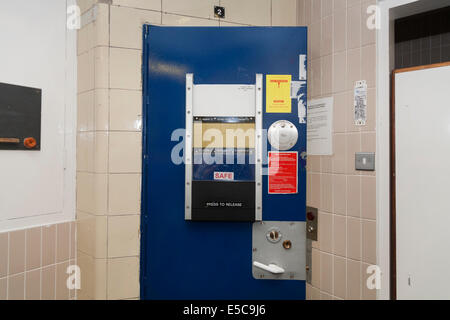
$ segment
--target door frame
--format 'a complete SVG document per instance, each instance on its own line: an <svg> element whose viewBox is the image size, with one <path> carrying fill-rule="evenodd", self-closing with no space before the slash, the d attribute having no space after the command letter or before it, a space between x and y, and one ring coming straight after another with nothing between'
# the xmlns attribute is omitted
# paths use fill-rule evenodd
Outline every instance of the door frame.
<svg viewBox="0 0 450 320"><path fill-rule="evenodd" d="M397 240L396 233L397 229L396 218L396 137L395 133L396 107L395 103L396 99L395 92L395 78L397 74L403 73L450 66L450 62L441 63L398 69L393 70L391 78L391 96L390 119L390 186L391 190L390 195L390 267L390 296L392 300L397 300Z"/></svg>
<svg viewBox="0 0 450 320"><path fill-rule="evenodd" d="M377 299L390 300L390 294L390 200L391 196L390 191L390 119L391 87L390 82L394 65L394 19L432 10L449 5L447 0L377 0L376 21L377 19L376 34L377 59L376 64L376 132L376 200L377 231L376 235L377 249L377 264L381 270L381 287L377 292Z"/></svg>

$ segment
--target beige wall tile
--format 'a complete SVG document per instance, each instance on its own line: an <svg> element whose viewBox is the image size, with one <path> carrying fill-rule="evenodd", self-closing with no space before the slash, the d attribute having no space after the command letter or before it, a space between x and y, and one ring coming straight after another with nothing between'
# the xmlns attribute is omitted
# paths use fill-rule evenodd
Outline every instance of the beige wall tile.
<svg viewBox="0 0 450 320"><path fill-rule="evenodd" d="M320 300L328 301L332 301L333 300L333 296L329 294L324 292L320 292Z"/></svg>
<svg viewBox="0 0 450 320"><path fill-rule="evenodd" d="M66 273L68 266L69 268L69 263L68 261L63 263L57 264L56 269L56 299L59 300L69 300L70 295L70 291L67 286L67 284L68 274Z"/></svg>
<svg viewBox="0 0 450 320"><path fill-rule="evenodd" d="M344 9L346 9L347 5L347 0L333 0L334 4L334 11L338 11Z"/></svg>
<svg viewBox="0 0 450 320"><path fill-rule="evenodd" d="M77 54L79 55L86 52L94 47L94 25L92 24L88 24L88 25L81 28L77 33Z"/></svg>
<svg viewBox="0 0 450 320"><path fill-rule="evenodd" d="M78 87L78 93L80 93L95 89L94 88L94 83L95 77L94 68L95 62L94 54L94 50L90 50L82 54L78 58L78 84L77 89Z"/></svg>
<svg viewBox="0 0 450 320"><path fill-rule="evenodd" d="M109 169L110 173L140 173L142 169L141 167L142 149L142 135L138 132L111 132L109 142Z"/></svg>
<svg viewBox="0 0 450 320"><path fill-rule="evenodd" d="M140 215L134 215L130 216L126 216L108 217L108 257L112 258L128 256L137 256L140 252L140 241L139 243L140 236L139 232L140 226Z"/></svg>
<svg viewBox="0 0 450 320"><path fill-rule="evenodd" d="M112 4L114 5L131 7L136 8L153 10L160 11L161 9L161 0L113 0Z"/></svg>
<svg viewBox="0 0 450 320"><path fill-rule="evenodd" d="M77 134L77 171L91 172L93 171L94 155L94 132L81 132Z"/></svg>
<svg viewBox="0 0 450 320"><path fill-rule="evenodd" d="M314 0L312 2L312 22L320 20L322 17L322 13L321 4L322 6L321 0L318 1Z"/></svg>
<svg viewBox="0 0 450 320"><path fill-rule="evenodd" d="M361 172L355 170L355 154L361 151L361 137L359 133L350 133L346 135L347 141L346 147L347 151L346 162L347 162L346 169L347 174L359 175L360 173Z"/></svg>
<svg viewBox="0 0 450 320"><path fill-rule="evenodd" d="M107 216L96 216L79 212L77 215L77 225L78 235L77 240L78 250L90 255L95 258L107 258Z"/></svg>
<svg viewBox="0 0 450 320"><path fill-rule="evenodd" d="M376 84L376 44L371 44L361 49L362 59L362 69L361 71L363 80L366 80L368 88L374 88Z"/></svg>
<svg viewBox="0 0 450 320"><path fill-rule="evenodd" d="M52 225L50 226L46 226L42 227L42 266L47 266L56 263L56 225Z"/></svg>
<svg viewBox="0 0 450 320"><path fill-rule="evenodd" d="M347 82L348 80L347 89L350 90L354 91L355 84L357 81L362 80L361 77L361 49L359 48L355 48L357 49L352 49L347 52ZM353 99L352 99L348 101L353 101Z"/></svg>
<svg viewBox="0 0 450 320"><path fill-rule="evenodd" d="M334 20L333 39L334 37L333 46L334 52L339 52L347 50L347 11L344 6L344 9L340 9L335 12L334 16ZM336 8L336 1L335 6Z"/></svg>
<svg viewBox="0 0 450 320"><path fill-rule="evenodd" d="M320 277L321 271L320 273L321 267L321 262L320 264L321 256L320 251L317 249L313 248L312 251L312 266L311 266L313 271L312 276L312 280L311 282L312 286L317 287L315 288L320 288Z"/></svg>
<svg viewBox="0 0 450 320"><path fill-rule="evenodd" d="M107 207L108 175L104 174L78 173L77 176L77 208L81 211L98 215L102 215L107 214Z"/></svg>
<svg viewBox="0 0 450 320"><path fill-rule="evenodd" d="M321 167L320 168L322 173L331 173L333 172L332 167L332 156L320 156L320 163Z"/></svg>
<svg viewBox="0 0 450 320"><path fill-rule="evenodd" d="M41 292L41 299L44 300L55 300L56 297L55 292L56 267L57 266L53 265L42 269L41 278L42 276L41 287L42 285Z"/></svg>
<svg viewBox="0 0 450 320"><path fill-rule="evenodd" d="M108 260L108 298L113 300L131 298L139 296L139 257L128 257L126 258L117 258Z"/></svg>
<svg viewBox="0 0 450 320"><path fill-rule="evenodd" d="M109 213L113 215L136 214L140 214L140 208L141 176L138 174L119 174L115 175L110 175L109 194Z"/></svg>
<svg viewBox="0 0 450 320"><path fill-rule="evenodd" d="M321 34L322 32L321 41L321 45L320 52L321 56L326 56L332 54L333 50L333 18L331 15L322 19L322 27Z"/></svg>
<svg viewBox="0 0 450 320"><path fill-rule="evenodd" d="M20 273L22 274L15 275L8 278L8 300L24 300L25 296L25 284L24 273Z"/></svg>
<svg viewBox="0 0 450 320"><path fill-rule="evenodd" d="M347 241L347 219L345 216L333 215L333 253L340 256L345 257L347 253L347 247L346 249Z"/></svg>
<svg viewBox="0 0 450 320"><path fill-rule="evenodd" d="M284 0L282 1L272 1L272 26L297 26L297 0Z"/></svg>
<svg viewBox="0 0 450 320"><path fill-rule="evenodd" d="M322 67L321 65L322 71L322 95L328 95L332 94L333 90L333 57L332 55L328 55L322 58Z"/></svg>
<svg viewBox="0 0 450 320"><path fill-rule="evenodd" d="M107 173L108 169L108 160L109 136L109 132L96 132L94 136L94 155L93 172L98 173Z"/></svg>
<svg viewBox="0 0 450 320"><path fill-rule="evenodd" d="M199 18L187 16L171 14L169 13L163 13L162 16L162 24L168 26L219 26L219 20L212 20L204 18Z"/></svg>
<svg viewBox="0 0 450 320"><path fill-rule="evenodd" d="M95 88L108 88L109 84L108 78L109 74L109 59L110 51L109 47L105 47L97 47L94 49L95 61Z"/></svg>
<svg viewBox="0 0 450 320"><path fill-rule="evenodd" d="M363 220L362 223L362 258L364 262L372 264L376 264L376 221L371 221Z"/></svg>
<svg viewBox="0 0 450 320"><path fill-rule="evenodd" d="M317 173L321 172L321 157L319 156L309 156L308 158L308 162L311 171Z"/></svg>
<svg viewBox="0 0 450 320"><path fill-rule="evenodd" d="M318 98L322 93L322 60L323 59L319 58L311 61L311 79L312 77L310 88L312 97L314 98Z"/></svg>
<svg viewBox="0 0 450 320"><path fill-rule="evenodd" d="M361 6L357 5L348 8L347 10L348 38L348 49L359 48L361 45Z"/></svg>
<svg viewBox="0 0 450 320"><path fill-rule="evenodd" d="M320 58L321 36L321 31L322 25L320 21L316 22L314 22L309 26L310 48L311 51L309 55L309 59L312 61L317 59Z"/></svg>
<svg viewBox="0 0 450 320"><path fill-rule="evenodd" d="M161 12L136 9L125 7L111 6L110 13L111 20L110 27L111 46L127 48L142 49L142 42L143 24L161 24Z"/></svg>
<svg viewBox="0 0 450 320"><path fill-rule="evenodd" d="M321 291L326 292L324 293L332 294L333 290L333 256L329 254L325 253L321 253L320 261L321 263L320 273L321 277L320 282L320 287Z"/></svg>
<svg viewBox="0 0 450 320"><path fill-rule="evenodd" d="M98 11L96 20L93 24L95 27L95 33L94 31L95 39L95 46L110 46L109 39L110 22L109 20L110 12L110 8L108 4L98 3L97 5Z"/></svg>
<svg viewBox="0 0 450 320"><path fill-rule="evenodd" d="M188 2L184 1L170 0L162 0L162 11L165 12L199 17L206 18L214 18L214 11L213 9L215 5L219 5L219 0L193 0Z"/></svg>
<svg viewBox="0 0 450 320"><path fill-rule="evenodd" d="M105 300L106 298L107 265L107 259L96 259L79 251L78 250L77 262L80 268L83 275L81 278L81 290L78 290L77 293L78 299L83 300Z"/></svg>
<svg viewBox="0 0 450 320"><path fill-rule="evenodd" d="M110 48L110 88L118 89L141 90L142 87L141 82L141 73L142 55L141 50L116 48Z"/></svg>
<svg viewBox="0 0 450 320"><path fill-rule="evenodd" d="M346 299L351 300L361 300L361 263L357 261L347 260L347 290Z"/></svg>
<svg viewBox="0 0 450 320"><path fill-rule="evenodd" d="M95 123L94 123L96 131L105 131L109 130L109 89L96 89L94 97L95 108L94 113L95 111Z"/></svg>
<svg viewBox="0 0 450 320"><path fill-rule="evenodd" d="M342 299L345 299L346 295L347 278L346 265L346 259L340 257L334 256L334 270L333 268L334 274L334 278L333 295Z"/></svg>
<svg viewBox="0 0 450 320"><path fill-rule="evenodd" d="M321 0L322 2L321 6L322 8L322 17L326 17L332 14L333 10L333 4L334 0Z"/></svg>
<svg viewBox="0 0 450 320"><path fill-rule="evenodd" d="M330 174L322 174L321 177L321 198L320 196L321 203L320 210L328 212L332 212L333 191L332 184L332 175Z"/></svg>
<svg viewBox="0 0 450 320"><path fill-rule="evenodd" d="M312 191L311 198L311 205L316 208L320 207L321 187L321 175L319 174L314 173L312 174L311 175L311 187Z"/></svg>
<svg viewBox="0 0 450 320"><path fill-rule="evenodd" d="M306 196L307 206L312 206L311 198L312 192L312 180L311 175L308 171L307 176L307 192Z"/></svg>
<svg viewBox="0 0 450 320"><path fill-rule="evenodd" d="M321 296L320 294L320 290L317 288L312 287L311 290L311 300L320 300Z"/></svg>
<svg viewBox="0 0 450 320"><path fill-rule="evenodd" d="M318 229L319 235L320 249L325 252L332 253L333 243L333 222L332 215L320 211L319 214L319 231Z"/></svg>
<svg viewBox="0 0 450 320"><path fill-rule="evenodd" d="M9 260L8 250L9 246L8 237L8 233L0 233L0 257L4 257L0 260L0 278L6 277L8 268Z"/></svg>
<svg viewBox="0 0 450 320"><path fill-rule="evenodd" d="M249 0L245 1L237 0L221 0L220 5L226 8L226 18L225 20L230 22L247 23L252 25L267 26L271 26L271 0Z"/></svg>
<svg viewBox="0 0 450 320"><path fill-rule="evenodd" d="M361 195L360 197L361 189L361 181L359 176L348 176L347 179L347 215L349 216L356 217L360 217L360 213Z"/></svg>
<svg viewBox="0 0 450 320"><path fill-rule="evenodd" d="M335 93L339 92L343 92L347 89L346 83L347 85L347 54L345 50L334 55L334 61L333 68L334 66L333 77L333 90ZM346 100L340 101L345 107L349 107ZM344 120L344 130L345 128L345 113L346 112L342 112L342 116ZM341 94L342 100L346 95ZM341 109L343 111L346 109Z"/></svg>
<svg viewBox="0 0 450 320"><path fill-rule="evenodd" d="M25 230L10 232L9 237L9 275L15 275L13 274L23 273L25 270L25 249L26 245L25 234Z"/></svg>
<svg viewBox="0 0 450 320"><path fill-rule="evenodd" d="M88 91L78 95L77 114L77 127L79 132L81 131L85 132L86 131L94 131L94 91Z"/></svg>
<svg viewBox="0 0 450 320"><path fill-rule="evenodd" d="M7 298L7 278L0 278L0 301L6 300Z"/></svg>
<svg viewBox="0 0 450 320"><path fill-rule="evenodd" d="M346 146L347 142L346 135L344 134L334 134L333 137L333 150L334 154L332 158L333 166L333 172L338 174L342 174L346 172Z"/></svg>
<svg viewBox="0 0 450 320"><path fill-rule="evenodd" d="M364 175L361 179L361 218L376 220L376 177L364 177Z"/></svg>
<svg viewBox="0 0 450 320"><path fill-rule="evenodd" d="M69 260L70 256L70 223L63 223L57 225L57 238L56 245L57 243L56 255L56 259L57 263L62 262Z"/></svg>
<svg viewBox="0 0 450 320"><path fill-rule="evenodd" d="M344 215L348 214L347 213L347 209L346 205L347 199L347 185L346 176L342 175L333 175L333 212L337 214Z"/></svg>
<svg viewBox="0 0 450 320"><path fill-rule="evenodd" d="M111 100L110 107L110 129L116 131L140 131L142 128L142 91L118 90L111 90L110 93Z"/></svg>
<svg viewBox="0 0 450 320"><path fill-rule="evenodd" d="M36 270L30 271L26 273L25 278L26 287L25 290L25 299L28 300L40 300L41 282L41 271L42 270L38 269Z"/></svg>
<svg viewBox="0 0 450 320"><path fill-rule="evenodd" d="M35 269L40 268L41 264L41 226L36 228L28 229L26 231L26 269L27 271Z"/></svg>
<svg viewBox="0 0 450 320"><path fill-rule="evenodd" d="M347 248L348 250L347 254L348 258L355 260L361 260L361 220L349 217L348 216L347 223Z"/></svg>

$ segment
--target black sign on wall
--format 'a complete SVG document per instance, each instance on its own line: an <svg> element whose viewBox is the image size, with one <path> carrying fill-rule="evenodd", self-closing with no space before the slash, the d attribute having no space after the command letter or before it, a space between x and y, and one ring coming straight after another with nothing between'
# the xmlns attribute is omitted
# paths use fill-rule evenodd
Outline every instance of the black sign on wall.
<svg viewBox="0 0 450 320"><path fill-rule="evenodd" d="M0 83L0 150L27 150L36 151L41 149L41 111L42 89L32 88Z"/></svg>

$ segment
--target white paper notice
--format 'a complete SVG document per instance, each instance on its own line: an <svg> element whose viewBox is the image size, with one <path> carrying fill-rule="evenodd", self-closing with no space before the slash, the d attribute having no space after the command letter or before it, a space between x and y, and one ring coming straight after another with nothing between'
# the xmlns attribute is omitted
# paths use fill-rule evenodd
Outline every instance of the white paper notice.
<svg viewBox="0 0 450 320"><path fill-rule="evenodd" d="M333 155L333 143L332 139L333 123L333 97L328 98L313 100L308 103L307 128L307 151L308 155Z"/></svg>
<svg viewBox="0 0 450 320"><path fill-rule="evenodd" d="M365 126L367 119L367 84L365 80L355 82L354 95L354 120L356 126Z"/></svg>
<svg viewBox="0 0 450 320"><path fill-rule="evenodd" d="M299 80L303 80L303 81L307 80L307 56L305 55L300 55L299 58Z"/></svg>

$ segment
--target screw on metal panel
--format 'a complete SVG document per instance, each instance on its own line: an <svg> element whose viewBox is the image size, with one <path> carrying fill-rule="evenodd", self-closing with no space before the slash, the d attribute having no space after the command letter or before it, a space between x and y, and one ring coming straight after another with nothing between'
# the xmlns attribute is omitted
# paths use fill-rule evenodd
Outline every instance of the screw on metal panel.
<svg viewBox="0 0 450 320"><path fill-rule="evenodd" d="M257 252L257 248L253 248L253 252Z"/></svg>

